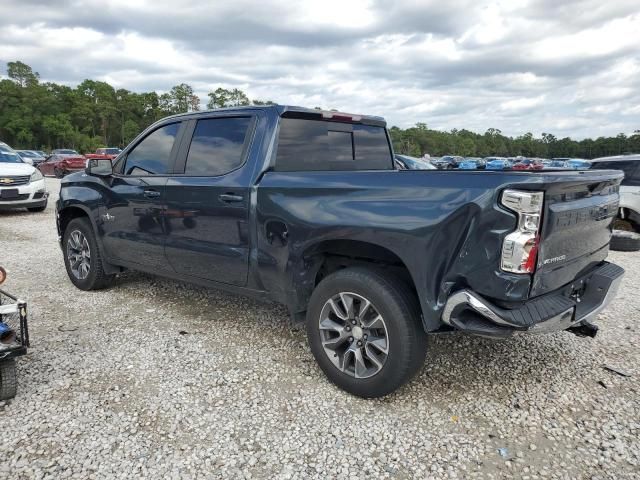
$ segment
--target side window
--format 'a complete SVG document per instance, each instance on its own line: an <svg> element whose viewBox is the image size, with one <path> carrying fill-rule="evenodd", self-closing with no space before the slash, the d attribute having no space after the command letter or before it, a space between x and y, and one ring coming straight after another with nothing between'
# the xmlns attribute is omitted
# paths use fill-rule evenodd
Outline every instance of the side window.
<svg viewBox="0 0 640 480"><path fill-rule="evenodd" d="M248 134L251 121L251 117L223 117L198 120L189 149L186 162L185 174L197 176L216 176L228 173L242 165L244 157L243 153Z"/></svg>
<svg viewBox="0 0 640 480"><path fill-rule="evenodd" d="M180 123L174 123L162 127L154 131L144 138L127 156L124 171L124 175L145 175L164 174L168 173L170 159L175 139L179 129Z"/></svg>
<svg viewBox="0 0 640 480"><path fill-rule="evenodd" d="M282 118L281 121L275 169L279 171L319 171L342 170L388 170L395 169L386 132L383 127L295 118Z"/></svg>

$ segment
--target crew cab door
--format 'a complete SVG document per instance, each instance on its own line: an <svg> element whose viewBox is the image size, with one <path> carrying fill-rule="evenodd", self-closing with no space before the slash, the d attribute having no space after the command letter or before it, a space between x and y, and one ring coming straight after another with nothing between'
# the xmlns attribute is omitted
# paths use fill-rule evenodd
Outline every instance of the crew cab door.
<svg viewBox="0 0 640 480"><path fill-rule="evenodd" d="M247 162L257 117L250 113L239 116L237 112L232 115L219 114L208 117L204 116L190 121L185 131L185 138L176 163L176 172L182 172L170 177L166 186L166 233L165 253L171 265L178 274L224 283L243 286L247 281L250 243L248 226L250 199L250 189L253 163Z"/></svg>
<svg viewBox="0 0 640 480"><path fill-rule="evenodd" d="M139 265L141 270L154 271L158 270L171 271L164 253L164 243L166 232L164 219L165 197L165 187L169 174L172 170L184 126L180 121L163 125L150 132L136 143L116 165L110 188L107 193L108 203L99 211L103 232L103 243L109 258L118 259L125 262Z"/></svg>

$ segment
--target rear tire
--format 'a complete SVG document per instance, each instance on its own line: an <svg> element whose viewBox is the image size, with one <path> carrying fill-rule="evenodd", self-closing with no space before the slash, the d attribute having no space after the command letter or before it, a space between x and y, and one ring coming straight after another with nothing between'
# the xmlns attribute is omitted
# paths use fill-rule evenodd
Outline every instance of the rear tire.
<svg viewBox="0 0 640 480"><path fill-rule="evenodd" d="M0 401L14 398L17 392L17 377L15 359L11 359L0 361Z"/></svg>
<svg viewBox="0 0 640 480"><path fill-rule="evenodd" d="M307 312L307 333L310 347L321 369L334 384L354 395L367 398L381 397L392 392L410 380L423 365L427 347L427 337L421 324L419 303L415 295L403 281L385 273L365 268L357 267L340 270L326 277L318 284L311 297ZM335 304L341 304L337 308L341 316L336 314ZM378 322L371 320L380 317Z"/></svg>
<svg viewBox="0 0 640 480"><path fill-rule="evenodd" d="M613 231L610 243L610 250L619 251L631 252L640 250L640 234L634 232L622 230L613 230Z"/></svg>
<svg viewBox="0 0 640 480"><path fill-rule="evenodd" d="M77 288L84 290L95 290L105 288L112 284L115 276L105 273L104 265L94 232L88 218L74 218L67 226L64 233L62 247L66 270L71 281Z"/></svg>
<svg viewBox="0 0 640 480"><path fill-rule="evenodd" d="M54 167L54 176L59 179L61 179L64 177L64 173L63 171L56 167L55 169Z"/></svg>

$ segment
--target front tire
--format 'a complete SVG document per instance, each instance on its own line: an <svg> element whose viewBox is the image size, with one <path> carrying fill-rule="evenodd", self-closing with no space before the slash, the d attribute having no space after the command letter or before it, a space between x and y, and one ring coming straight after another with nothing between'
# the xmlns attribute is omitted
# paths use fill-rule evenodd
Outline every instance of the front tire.
<svg viewBox="0 0 640 480"><path fill-rule="evenodd" d="M402 280L370 269L357 267L340 270L326 277L318 284L311 297L307 312L307 333L310 347L321 369L332 382L349 393L366 398L380 397L389 394L410 380L423 365L426 353L427 339L420 321L420 312L417 298Z"/></svg>
<svg viewBox="0 0 640 480"><path fill-rule="evenodd" d="M105 288L113 282L114 275L105 274L103 262L91 224L87 218L75 218L67 225L63 237L63 252L66 270L71 281L77 288L84 290L95 290Z"/></svg>
<svg viewBox="0 0 640 480"><path fill-rule="evenodd" d="M54 167L54 176L59 179L61 179L65 176L65 172L62 170L56 167L55 169Z"/></svg>

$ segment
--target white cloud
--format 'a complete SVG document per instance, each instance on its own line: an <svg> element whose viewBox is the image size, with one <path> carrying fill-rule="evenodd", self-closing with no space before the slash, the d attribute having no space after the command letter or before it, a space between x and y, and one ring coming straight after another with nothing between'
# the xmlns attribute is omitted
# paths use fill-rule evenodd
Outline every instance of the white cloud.
<svg viewBox="0 0 640 480"><path fill-rule="evenodd" d="M578 137L616 134L640 128L640 6L636 0L617 0L613 5L599 0L519 0L480 2L472 0L400 0L388 3L381 0L313 0L305 3L281 0L210 2L186 0L177 4L167 0L77 0L71 3L36 0L4 0L0 5L0 63L21 59L41 73L43 79L75 85L87 77L104 80L124 89L166 91L182 81L192 85L205 104L207 92L219 86L243 88L250 97L385 116L390 123L405 127L420 121L441 129L465 128L482 132L491 126L513 135L547 132Z"/></svg>

